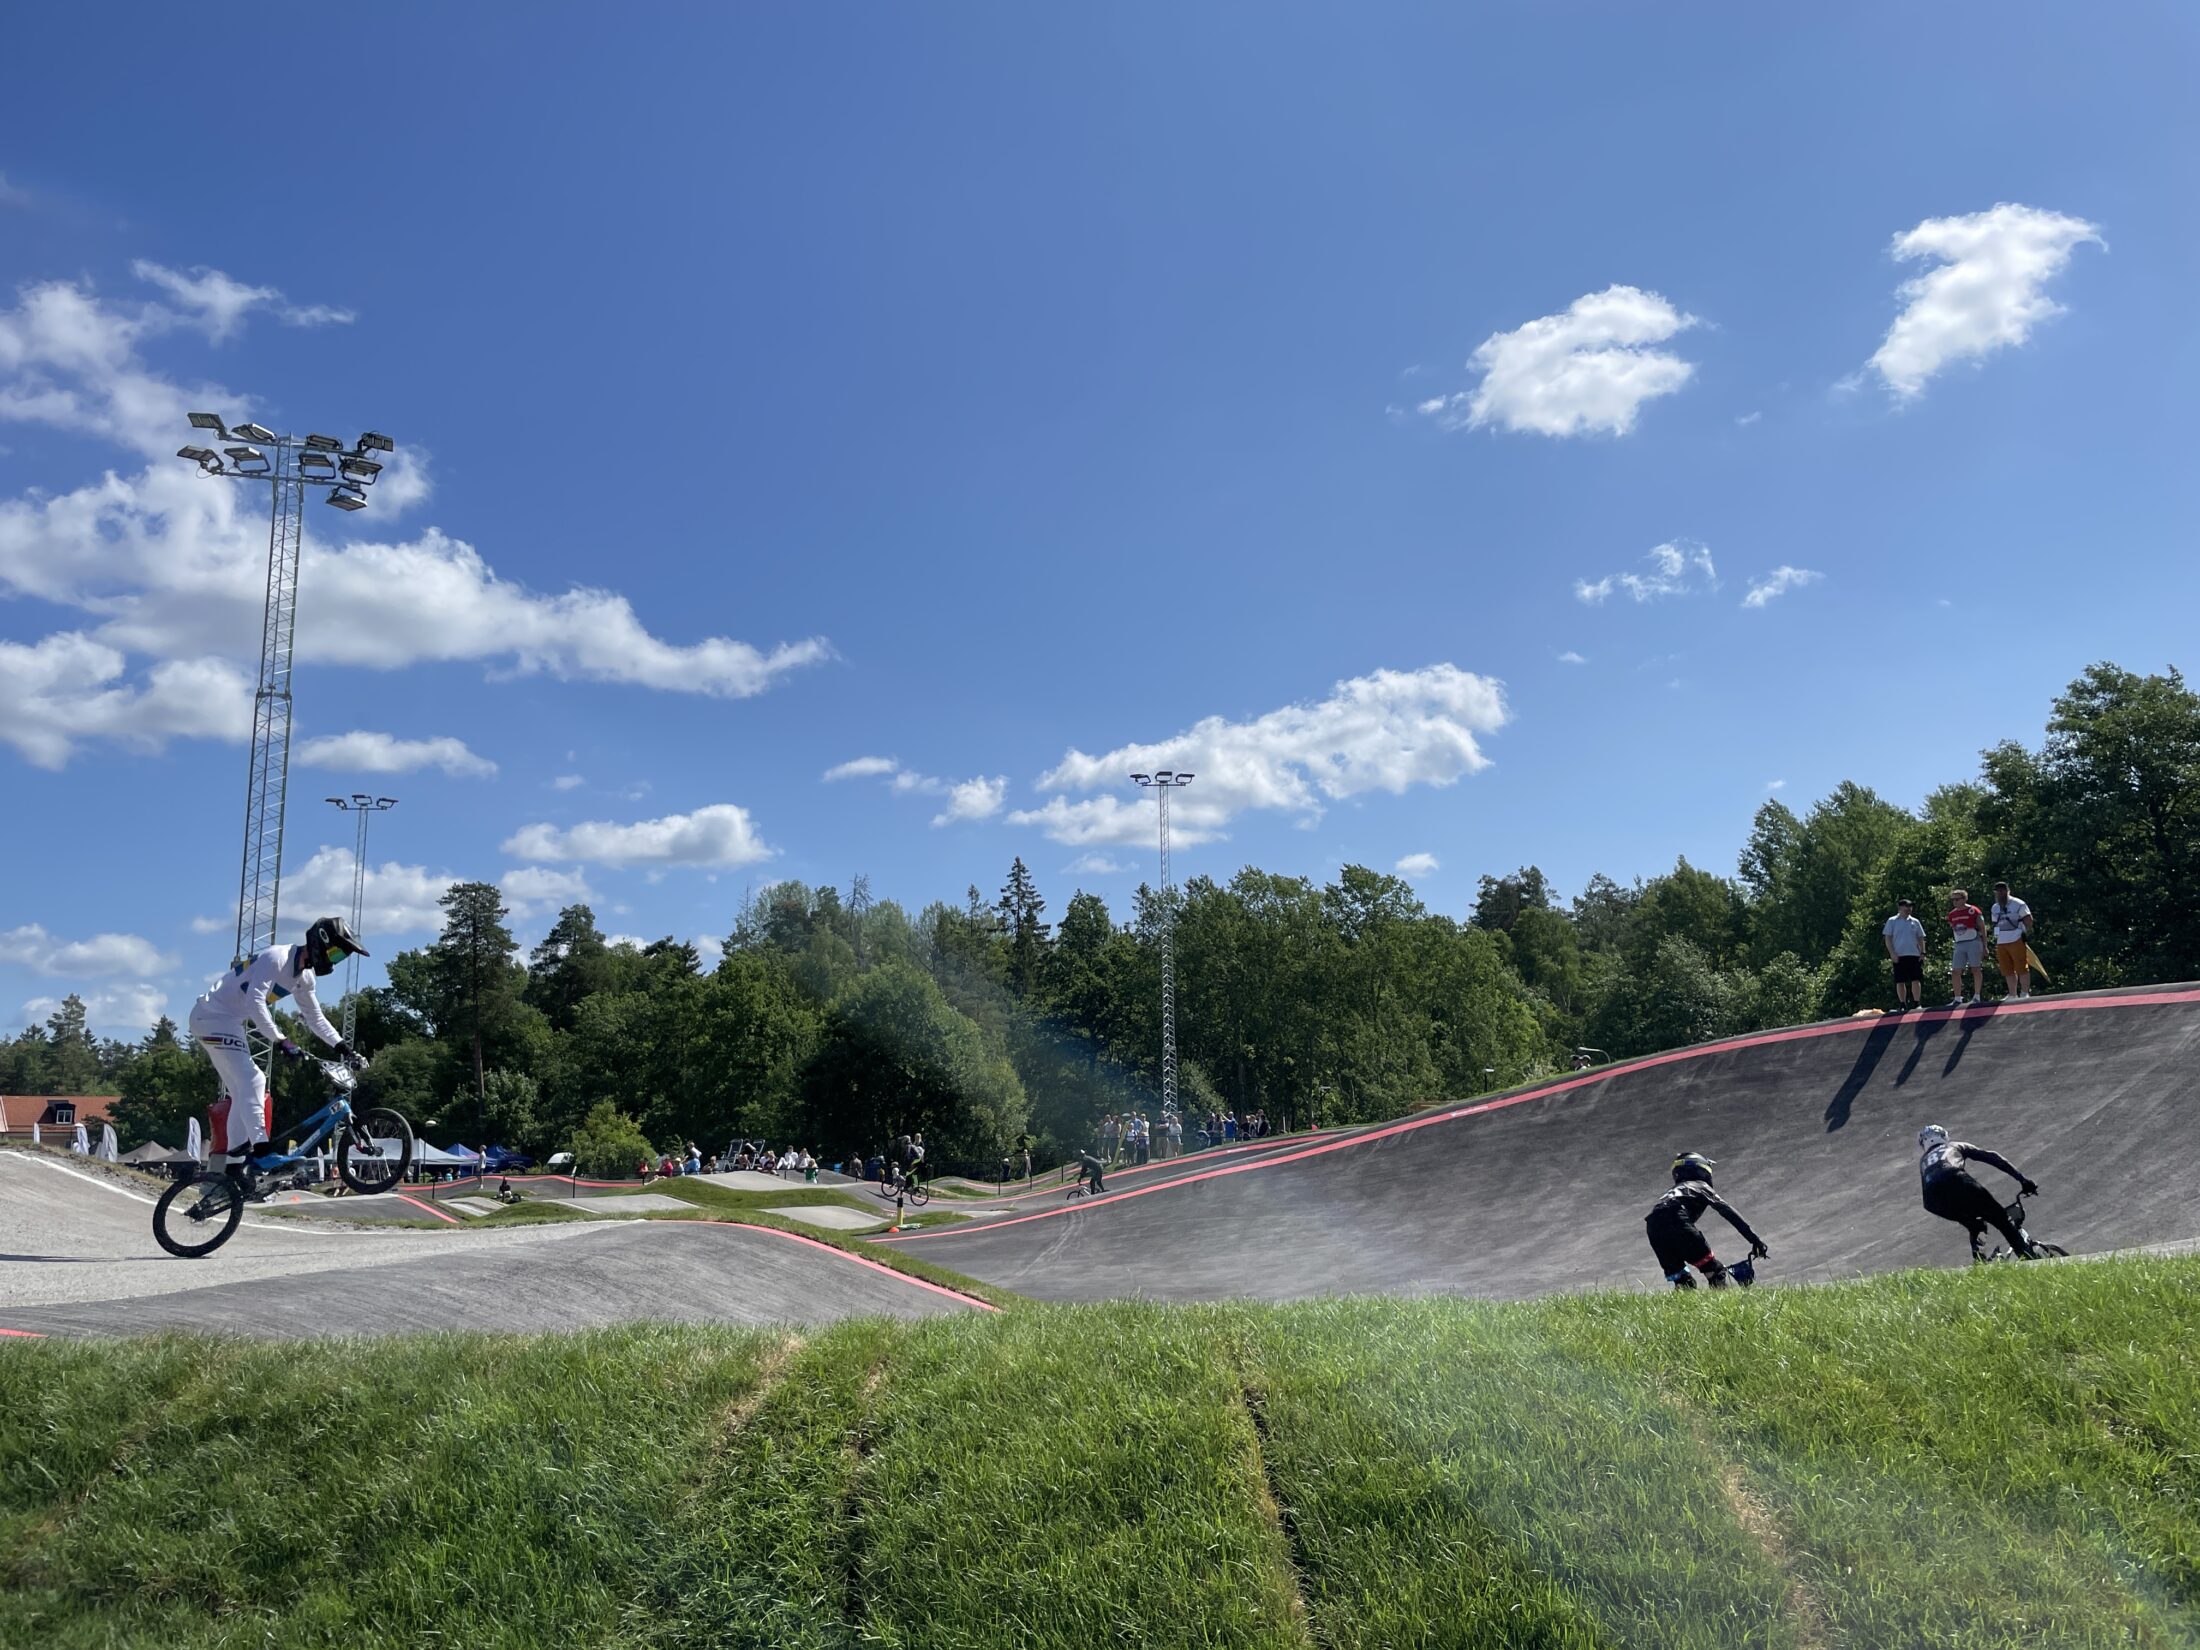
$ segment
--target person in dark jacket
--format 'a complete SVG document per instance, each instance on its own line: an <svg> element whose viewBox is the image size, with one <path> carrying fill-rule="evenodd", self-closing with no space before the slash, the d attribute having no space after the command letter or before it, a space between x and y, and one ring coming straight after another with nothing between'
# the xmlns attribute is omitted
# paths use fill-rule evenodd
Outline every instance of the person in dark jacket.
<svg viewBox="0 0 2200 1650"><path fill-rule="evenodd" d="M1973 1144L1952 1140L1944 1127L1933 1123L1920 1131L1918 1141L1921 1151L1920 1170L1924 1207L1935 1215L1966 1227L1975 1260L1983 1255L1983 1233L1989 1225L2001 1232L2011 1252L2023 1258L2038 1258L2037 1252L2003 1203L1967 1170L1971 1159L1986 1163L2017 1180L2022 1195L2034 1195L2039 1187L2000 1154Z"/></svg>
<svg viewBox="0 0 2200 1650"><path fill-rule="evenodd" d="M1675 1289L1696 1288L1690 1266L1702 1272L1710 1288L1724 1288L1731 1282L1728 1269L1716 1259L1696 1223L1707 1209L1714 1209L1749 1242L1751 1259L1764 1258L1770 1251L1744 1218L1712 1188L1713 1160L1692 1151L1675 1157L1672 1165L1673 1187L1657 1201L1646 1218L1646 1233L1661 1268Z"/></svg>
<svg viewBox="0 0 2200 1650"><path fill-rule="evenodd" d="M1089 1193L1094 1196L1104 1193L1104 1166L1099 1158L1088 1152L1079 1151L1078 1183L1083 1184L1089 1182Z"/></svg>

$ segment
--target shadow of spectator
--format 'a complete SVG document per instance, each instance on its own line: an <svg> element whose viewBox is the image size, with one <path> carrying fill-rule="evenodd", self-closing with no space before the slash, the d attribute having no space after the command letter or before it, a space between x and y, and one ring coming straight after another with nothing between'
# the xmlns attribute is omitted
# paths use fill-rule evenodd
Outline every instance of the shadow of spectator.
<svg viewBox="0 0 2200 1650"><path fill-rule="evenodd" d="M1913 1047L1894 1080L1894 1086L1901 1087L1907 1082L1919 1063L1928 1043L1942 1028L1947 1022L1947 1016L1937 1016L1929 1020L1921 1020L1915 1023Z"/></svg>
<svg viewBox="0 0 2200 1650"><path fill-rule="evenodd" d="M1996 1010L1995 1005L1982 1005L1966 1011L1959 1017L1961 1022L1958 1034L1942 1070L1942 1077L1950 1076L1962 1058L1970 1039L1981 1026L1993 1018Z"/></svg>
<svg viewBox="0 0 2200 1650"><path fill-rule="evenodd" d="M1850 1073L1829 1103L1824 1114L1827 1132L1836 1132L1847 1124L1855 1098L1862 1092L1894 1037L1899 1021L1896 1017L1886 1016L1869 1032L1864 1046L1860 1051Z"/></svg>

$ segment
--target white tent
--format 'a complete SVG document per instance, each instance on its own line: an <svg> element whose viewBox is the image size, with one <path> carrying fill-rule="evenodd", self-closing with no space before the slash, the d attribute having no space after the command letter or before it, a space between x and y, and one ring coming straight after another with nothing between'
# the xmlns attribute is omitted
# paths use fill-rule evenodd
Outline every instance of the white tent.
<svg viewBox="0 0 2200 1650"><path fill-rule="evenodd" d="M203 1163L205 1159L205 1148L201 1126L197 1116L190 1118L184 1150L196 1161Z"/></svg>
<svg viewBox="0 0 2200 1650"><path fill-rule="evenodd" d="M89 1153L90 1145L86 1124L79 1123L75 1125L71 1149L75 1154L84 1155Z"/></svg>
<svg viewBox="0 0 2200 1650"><path fill-rule="evenodd" d="M34 1120L31 1131L31 1138L34 1145L42 1144L42 1133L40 1123Z"/></svg>
<svg viewBox="0 0 2200 1650"><path fill-rule="evenodd" d="M111 1163L118 1159L118 1140L112 1124L104 1124L97 1152L98 1158Z"/></svg>

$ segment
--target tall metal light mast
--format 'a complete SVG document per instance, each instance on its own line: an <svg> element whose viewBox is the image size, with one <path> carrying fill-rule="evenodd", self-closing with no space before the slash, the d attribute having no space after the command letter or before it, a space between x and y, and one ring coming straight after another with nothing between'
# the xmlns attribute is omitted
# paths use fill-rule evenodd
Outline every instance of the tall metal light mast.
<svg viewBox="0 0 2200 1650"><path fill-rule="evenodd" d="M354 884L349 923L355 936L360 934L363 926L363 899L368 823L373 814L393 808L399 799L355 793L348 797L328 797L327 801L341 810L357 814L357 826L354 865ZM344 1040L348 1045L355 1041L359 963L358 955L354 953L349 957L341 1031Z"/></svg>
<svg viewBox="0 0 2200 1650"><path fill-rule="evenodd" d="M1178 1075L1175 1030L1173 939L1175 897L1170 865L1169 797L1172 790L1189 784L1196 775L1162 770L1151 774L1134 773L1129 776L1136 784L1153 790L1157 796L1162 915L1161 932L1162 1032L1162 1106L1165 1113L1176 1110Z"/></svg>
<svg viewBox="0 0 2200 1650"><path fill-rule="evenodd" d="M297 439L248 422L230 428L212 413L193 412L188 422L224 444L220 453L196 444L179 449L178 456L198 464L204 476L269 481L272 495L269 560L248 786L235 958L240 962L275 943L292 708L291 676L304 506L308 487L327 486L327 503L347 511L360 510L383 465L371 455L395 450L389 437L368 431L349 449L334 437L312 434Z"/></svg>

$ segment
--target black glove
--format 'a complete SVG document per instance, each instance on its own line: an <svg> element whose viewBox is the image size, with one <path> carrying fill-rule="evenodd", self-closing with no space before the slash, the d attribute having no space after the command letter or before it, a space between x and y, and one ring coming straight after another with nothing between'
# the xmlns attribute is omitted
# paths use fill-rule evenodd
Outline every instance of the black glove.
<svg viewBox="0 0 2200 1650"><path fill-rule="evenodd" d="M287 1061L298 1062L306 1058L305 1051L292 1040L285 1038L277 1041L275 1051Z"/></svg>
<svg viewBox="0 0 2200 1650"><path fill-rule="evenodd" d="M1752 1241L1749 1252L1751 1259L1762 1259L1769 1258L1769 1247L1760 1239Z"/></svg>
<svg viewBox="0 0 2200 1650"><path fill-rule="evenodd" d="M2037 1183L2029 1179L2020 1179L2020 1193L2025 1196L2036 1196L2039 1190Z"/></svg>
<svg viewBox="0 0 2200 1650"><path fill-rule="evenodd" d="M345 1041L339 1040L333 1047L332 1052L335 1058L355 1072L362 1070L366 1067L368 1061Z"/></svg>

